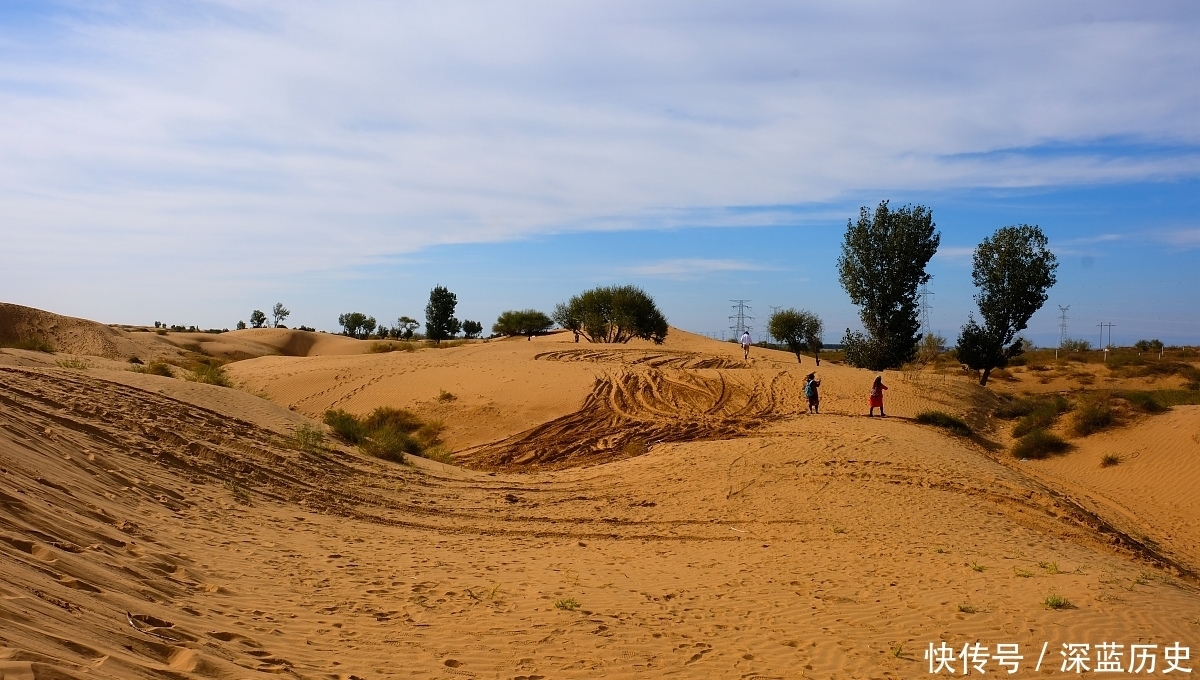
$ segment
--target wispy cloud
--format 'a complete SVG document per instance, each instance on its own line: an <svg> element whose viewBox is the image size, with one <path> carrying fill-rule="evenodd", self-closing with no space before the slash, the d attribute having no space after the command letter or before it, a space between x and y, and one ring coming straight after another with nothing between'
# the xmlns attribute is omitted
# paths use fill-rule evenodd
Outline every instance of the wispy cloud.
<svg viewBox="0 0 1200 680"><path fill-rule="evenodd" d="M972 258L975 250L974 246L944 246L939 248L934 257L938 259L953 260L960 260Z"/></svg>
<svg viewBox="0 0 1200 680"><path fill-rule="evenodd" d="M1182 229L1164 232L1159 237L1167 243L1185 249L1200 247L1200 227L1193 229Z"/></svg>
<svg viewBox="0 0 1200 680"><path fill-rule="evenodd" d="M672 259L630 266L623 269L629 274L652 277L679 278L685 278L696 277L719 272L752 271L764 271L772 268L750 262L730 259L688 259Z"/></svg>

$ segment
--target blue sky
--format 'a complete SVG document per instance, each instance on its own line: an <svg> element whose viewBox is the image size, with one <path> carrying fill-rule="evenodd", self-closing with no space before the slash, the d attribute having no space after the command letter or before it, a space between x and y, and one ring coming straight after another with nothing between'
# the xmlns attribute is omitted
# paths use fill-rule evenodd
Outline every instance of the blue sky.
<svg viewBox="0 0 1200 680"><path fill-rule="evenodd" d="M942 249L932 264L933 328L952 338L971 310L970 250L984 237L1005 224L1038 223L1060 259L1059 283L1027 334L1042 345L1057 340L1057 304L1069 305L1069 334L1097 341L1100 321L1112 322L1117 343L1155 336L1172 343L1200 344L1200 115L1200 6L1192 2L833 3L585 2L260 2L3 3L0 18L0 299L110 322L165 322L227 327L280 300L294 311L290 323L333 329L340 312L421 316L430 287L443 283L459 294L460 316L490 323L504 308L543 308L595 284L637 283L652 293L674 325L704 333L725 328L731 298L748 298L762 320L773 306L809 307L825 319L829 342L857 323L856 311L836 282L835 262L847 219L882 200L929 205L942 233Z"/></svg>

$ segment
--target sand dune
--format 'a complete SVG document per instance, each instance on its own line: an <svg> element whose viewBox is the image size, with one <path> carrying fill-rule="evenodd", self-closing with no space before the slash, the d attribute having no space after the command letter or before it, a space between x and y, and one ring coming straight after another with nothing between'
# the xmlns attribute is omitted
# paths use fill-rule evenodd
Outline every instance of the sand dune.
<svg viewBox="0 0 1200 680"><path fill-rule="evenodd" d="M965 378L887 372L889 419L864 417L871 372L823 363L822 415L803 413L799 380L816 366L786 353L755 350L747 363L735 346L673 331L666 345L577 346L567 334L383 354L356 353L365 343L330 336L298 349L297 333L271 330L216 335L225 354L261 347L264 354L227 365L237 390L118 370L120 361L75 370L46 363L0 368L0 675L27 678L243 678L262 672L334 680L445 675L509 678L610 677L923 677L927 644L1018 643L1026 655L1026 678L1044 642L1057 672L1061 642L1200 642L1196 515L1200 408L1181 407L1127 429L1092 436L1061 458L1024 464L1006 455L988 417L995 397ZM417 459L398 466L334 444L305 451L291 434L330 407L365 413L380 405L405 407L448 424L447 443L466 468ZM977 438L954 437L909 419L933 407L972 421ZM1119 451L1126 462L1101 470L1098 458ZM1041 604L1053 593L1073 606L1052 611Z"/></svg>

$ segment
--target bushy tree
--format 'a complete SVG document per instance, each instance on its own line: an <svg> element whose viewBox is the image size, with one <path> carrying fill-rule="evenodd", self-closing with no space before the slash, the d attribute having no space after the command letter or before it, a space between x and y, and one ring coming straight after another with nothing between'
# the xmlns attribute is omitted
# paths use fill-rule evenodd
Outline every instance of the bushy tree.
<svg viewBox="0 0 1200 680"><path fill-rule="evenodd" d="M463 320L462 327L465 338L471 339L479 337L483 330L483 326L480 322L471 320Z"/></svg>
<svg viewBox="0 0 1200 680"><path fill-rule="evenodd" d="M972 369L982 371L980 385L986 385L992 369L1005 367L1009 360L1023 352L1022 340L1015 335L1025 329L1031 316L1043 306L1048 297L1048 290L1056 283L1057 258L1047 248L1047 239L1038 227L1024 224L1000 228L976 248L973 261L972 278L979 291L975 297L983 323L978 325L972 315L962 328L957 347L959 360Z"/></svg>
<svg viewBox="0 0 1200 680"><path fill-rule="evenodd" d="M340 314L337 322L343 329L342 334L351 337L363 339L370 337L371 333L375 331L377 323L374 317L357 312Z"/></svg>
<svg viewBox="0 0 1200 680"><path fill-rule="evenodd" d="M492 327L493 333L511 336L524 335L531 340L533 336L544 333L554 326L554 320L540 311L531 309L511 310L501 313Z"/></svg>
<svg viewBox="0 0 1200 680"><path fill-rule="evenodd" d="M245 321L239 320L236 325L236 330L241 330L246 329L247 326Z"/></svg>
<svg viewBox="0 0 1200 680"><path fill-rule="evenodd" d="M1140 352L1148 352L1152 351L1157 352L1163 348L1163 344L1159 339L1147 340L1143 339L1136 342L1133 346Z"/></svg>
<svg viewBox="0 0 1200 680"><path fill-rule="evenodd" d="M444 287L438 285L431 291L429 301L426 308L426 336L437 344L456 335L461 329L461 323L454 315L457 302L457 296Z"/></svg>
<svg viewBox="0 0 1200 680"><path fill-rule="evenodd" d="M254 328L262 328L265 326L267 319L266 314L260 310L255 309L249 317L251 326Z"/></svg>
<svg viewBox="0 0 1200 680"><path fill-rule="evenodd" d="M282 321L290 315L290 310L284 307L282 303L277 302L272 309L273 327L279 328L282 322Z"/></svg>
<svg viewBox="0 0 1200 680"><path fill-rule="evenodd" d="M407 340L412 338L414 332L420 325L419 321L407 316L400 316L397 320L397 324L394 328L394 337L399 339L402 338Z"/></svg>
<svg viewBox="0 0 1200 680"><path fill-rule="evenodd" d="M785 344L797 356L798 362L802 363L801 351L807 351L813 354L818 366L820 365L819 352L822 348L823 322L809 310L780 309L772 314L768 322L768 333Z"/></svg>
<svg viewBox="0 0 1200 680"><path fill-rule="evenodd" d="M553 317L561 326L584 336L591 342L624 343L634 338L648 339L659 345L663 342L668 332L668 323L650 296L638 287L626 285L599 287L584 292L557 306Z"/></svg>
<svg viewBox="0 0 1200 680"><path fill-rule="evenodd" d="M919 286L931 279L924 269L940 245L940 235L936 232L931 212L924 206L905 206L894 212L884 200L872 213L864 206L856 223L849 221L838 265L840 280L853 303L860 307L860 317L867 334L847 331L843 340L848 364L876 370L897 367L911 360L915 354L919 331L917 294Z"/></svg>

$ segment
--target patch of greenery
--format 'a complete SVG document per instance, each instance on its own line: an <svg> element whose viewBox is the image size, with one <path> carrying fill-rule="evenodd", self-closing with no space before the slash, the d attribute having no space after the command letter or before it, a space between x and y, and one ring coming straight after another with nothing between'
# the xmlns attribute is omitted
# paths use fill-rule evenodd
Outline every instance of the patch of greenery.
<svg viewBox="0 0 1200 680"><path fill-rule="evenodd" d="M1060 610L1064 609L1075 608L1067 598L1052 593L1043 600L1043 605L1049 609Z"/></svg>
<svg viewBox="0 0 1200 680"><path fill-rule="evenodd" d="M1069 444L1060 437L1052 433L1039 429L1031 432L1020 438L1013 447L1012 452L1016 458L1043 459L1054 453L1060 453L1069 449Z"/></svg>
<svg viewBox="0 0 1200 680"><path fill-rule="evenodd" d="M927 424L947 429L957 434L964 436L970 436L972 432L970 428L965 422L958 418L940 411L925 411L918 414L915 419L917 423Z"/></svg>
<svg viewBox="0 0 1200 680"><path fill-rule="evenodd" d="M374 456L395 462L403 462L406 454L422 456L448 463L453 462L448 453L438 446L444 426L440 421L425 422L410 411L386 407L379 407L361 419L343 410L327 410L323 419L336 435L348 443L357 445L366 452Z"/></svg>
<svg viewBox="0 0 1200 680"><path fill-rule="evenodd" d="M75 357L65 359L56 360L56 365L61 368L65 368L79 370L83 370L91 368L91 364L85 360Z"/></svg>
<svg viewBox="0 0 1200 680"><path fill-rule="evenodd" d="M323 430L316 426L304 423L296 429L291 438L291 445L295 448L308 452L315 452L321 450L324 446L324 440L325 436Z"/></svg>
<svg viewBox="0 0 1200 680"><path fill-rule="evenodd" d="M193 369L190 375L185 375L185 379L195 382L209 384L224 387L232 387L232 384L222 366L216 363L210 362L199 362Z"/></svg>
<svg viewBox="0 0 1200 680"><path fill-rule="evenodd" d="M971 614L979 612L978 608L974 606L967 603L962 603L958 605L958 611L964 613Z"/></svg>
<svg viewBox="0 0 1200 680"><path fill-rule="evenodd" d="M1100 467L1105 468L1115 466L1122 462L1122 458L1116 454L1106 454L1101 458Z"/></svg>
<svg viewBox="0 0 1200 680"><path fill-rule="evenodd" d="M1099 394L1086 399L1075 409L1071 419L1071 431L1078 436L1086 436L1103 429L1113 424L1115 418L1112 410L1110 397L1106 394Z"/></svg>
<svg viewBox="0 0 1200 680"><path fill-rule="evenodd" d="M554 606L559 609L569 611L574 611L580 608L581 604L573 597L571 598L566 598L557 600L554 602Z"/></svg>
<svg viewBox="0 0 1200 680"><path fill-rule="evenodd" d="M41 352L54 354L56 350L50 342L40 337L30 337L16 340L16 341L0 344L0 348L7 348Z"/></svg>
<svg viewBox="0 0 1200 680"><path fill-rule="evenodd" d="M390 341L386 342L374 342L369 346L368 351L372 353L387 353L396 351L413 352L417 350L417 343L409 342L395 342Z"/></svg>
<svg viewBox="0 0 1200 680"><path fill-rule="evenodd" d="M154 359L148 364L131 366L130 370L134 372L160 376L170 378L175 377L169 364L160 359Z"/></svg>

